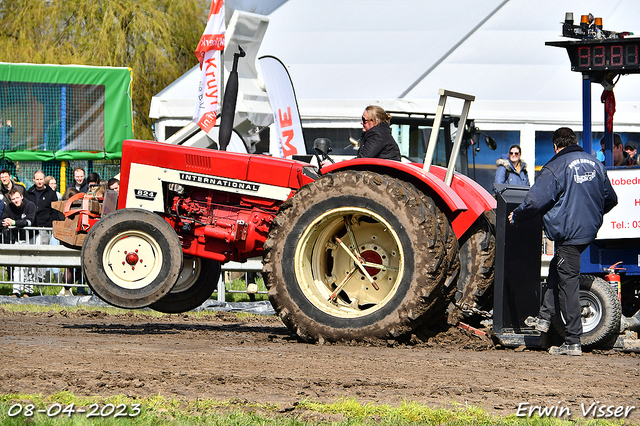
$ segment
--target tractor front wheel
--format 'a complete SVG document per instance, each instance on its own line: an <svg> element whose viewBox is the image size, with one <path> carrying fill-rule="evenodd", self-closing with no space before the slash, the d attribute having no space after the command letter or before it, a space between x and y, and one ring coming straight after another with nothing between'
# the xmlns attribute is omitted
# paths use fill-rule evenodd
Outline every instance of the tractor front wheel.
<svg viewBox="0 0 640 426"><path fill-rule="evenodd" d="M178 278L182 265L182 249L177 235L171 226L157 214L142 209L122 209L105 216L92 227L83 244L81 255L84 272L90 287L101 299L112 305L127 309L132 309L146 307L158 301L172 289Z"/></svg>

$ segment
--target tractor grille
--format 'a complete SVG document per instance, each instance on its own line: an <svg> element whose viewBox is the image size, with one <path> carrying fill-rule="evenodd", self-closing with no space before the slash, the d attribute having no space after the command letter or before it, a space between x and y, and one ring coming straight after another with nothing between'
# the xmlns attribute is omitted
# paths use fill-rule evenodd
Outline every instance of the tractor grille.
<svg viewBox="0 0 640 426"><path fill-rule="evenodd" d="M185 160L186 166L192 169L204 170L209 171L211 168L210 158L205 156L192 154L185 154Z"/></svg>

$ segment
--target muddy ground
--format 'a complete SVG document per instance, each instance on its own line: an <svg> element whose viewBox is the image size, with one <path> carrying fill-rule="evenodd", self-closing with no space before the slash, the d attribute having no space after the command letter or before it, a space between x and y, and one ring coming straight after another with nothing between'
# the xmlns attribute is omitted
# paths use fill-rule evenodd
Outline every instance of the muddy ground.
<svg viewBox="0 0 640 426"><path fill-rule="evenodd" d="M444 331L425 342L366 344L306 344L290 334L276 316L262 316L241 320L231 313L221 313L203 318L185 314L157 317L141 314L107 315L99 311L69 313L63 310L44 313L12 313L0 307L0 393L52 394L66 389L78 395L103 396L122 394L133 396L161 395L192 400L197 398L234 399L251 402L278 404L282 411L292 409L298 401L307 399L330 403L342 398L356 398L360 403L398 404L404 401L416 401L432 407L450 407L452 403L471 404L498 415L516 414L519 404L568 407L573 419L582 418L581 405L634 406L626 422L640 423L640 355L632 353L594 351L579 357L553 357L542 351L501 348L456 328Z"/></svg>

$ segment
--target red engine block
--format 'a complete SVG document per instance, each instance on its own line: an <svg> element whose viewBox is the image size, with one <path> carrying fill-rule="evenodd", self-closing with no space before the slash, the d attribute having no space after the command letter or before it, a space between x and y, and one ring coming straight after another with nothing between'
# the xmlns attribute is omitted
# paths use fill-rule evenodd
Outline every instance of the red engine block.
<svg viewBox="0 0 640 426"><path fill-rule="evenodd" d="M181 239L184 254L212 259L221 262L232 261L242 261L248 258L262 255L262 247L268 235L270 225L281 203L277 201L197 189L193 189L187 194L174 196L166 219L171 223Z"/></svg>

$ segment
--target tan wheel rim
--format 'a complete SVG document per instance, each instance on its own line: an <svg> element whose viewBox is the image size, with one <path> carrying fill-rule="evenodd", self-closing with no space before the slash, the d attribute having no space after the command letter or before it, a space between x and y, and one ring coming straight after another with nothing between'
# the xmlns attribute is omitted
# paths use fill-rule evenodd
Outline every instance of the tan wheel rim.
<svg viewBox="0 0 640 426"><path fill-rule="evenodd" d="M104 271L110 280L118 286L127 289L140 289L152 283L158 276L161 271L163 256L161 249L156 240L146 233L139 231L127 231L118 234L108 242L103 253L103 263Z"/></svg>
<svg viewBox="0 0 640 426"><path fill-rule="evenodd" d="M320 310L333 316L344 318L355 318L369 315L385 306L396 295L403 275L404 253L398 236L388 222L379 215L367 209L351 207L329 210L317 218L305 229L296 247L294 263L297 281L305 297Z"/></svg>

